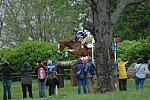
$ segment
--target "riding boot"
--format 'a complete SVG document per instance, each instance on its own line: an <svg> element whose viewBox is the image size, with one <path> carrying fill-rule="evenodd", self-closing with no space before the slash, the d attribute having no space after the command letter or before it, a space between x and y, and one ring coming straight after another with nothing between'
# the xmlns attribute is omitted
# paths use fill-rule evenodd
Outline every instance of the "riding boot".
<svg viewBox="0 0 150 100"><path fill-rule="evenodd" d="M83 44L84 48L88 49L88 48L87 44Z"/></svg>

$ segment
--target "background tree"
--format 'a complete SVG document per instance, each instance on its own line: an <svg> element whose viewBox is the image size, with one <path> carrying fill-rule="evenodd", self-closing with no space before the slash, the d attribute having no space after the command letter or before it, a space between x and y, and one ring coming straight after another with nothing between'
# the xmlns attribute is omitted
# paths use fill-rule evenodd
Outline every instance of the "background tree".
<svg viewBox="0 0 150 100"><path fill-rule="evenodd" d="M5 10L5 14L1 14L2 17L3 15L3 19L1 22L3 21L3 28L1 28L1 33L3 37L2 40L7 40L8 47L12 47L16 45L17 43L22 42L28 39L29 38L33 40L34 41L49 41L50 39L50 35L52 32L55 33L55 37L57 40L61 33L63 37L71 37L72 35L72 30L74 27L78 27L80 20L86 11L84 10L86 9L85 5L86 4L81 1L63 0L56 1L58 0L1 0L1 8Z"/></svg>
<svg viewBox="0 0 150 100"><path fill-rule="evenodd" d="M150 1L148 0L145 1L138 4L130 5L125 9L124 13L119 22L117 26L114 31L116 37L120 37L122 41L125 40L131 40L146 39L146 37L150 35L150 17L147 16L150 14Z"/></svg>

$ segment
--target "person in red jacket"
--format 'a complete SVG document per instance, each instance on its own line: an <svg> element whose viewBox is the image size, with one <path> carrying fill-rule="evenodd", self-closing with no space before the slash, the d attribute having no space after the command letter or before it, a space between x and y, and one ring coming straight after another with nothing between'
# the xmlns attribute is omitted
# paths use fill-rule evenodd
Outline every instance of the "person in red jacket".
<svg viewBox="0 0 150 100"><path fill-rule="evenodd" d="M41 59L39 60L38 61L36 67L35 72L37 76L38 83L39 89L39 96L40 98L44 98L45 96L45 88L44 90L45 86L46 74L47 70L45 65L43 64Z"/></svg>

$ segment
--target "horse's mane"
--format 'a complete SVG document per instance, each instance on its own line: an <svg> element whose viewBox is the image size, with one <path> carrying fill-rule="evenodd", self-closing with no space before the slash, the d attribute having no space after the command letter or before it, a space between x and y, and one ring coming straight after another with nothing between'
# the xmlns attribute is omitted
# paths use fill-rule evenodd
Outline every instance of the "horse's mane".
<svg viewBox="0 0 150 100"><path fill-rule="evenodd" d="M67 41L65 42L70 41L75 41L72 39L67 38L59 40L62 41Z"/></svg>
<svg viewBox="0 0 150 100"><path fill-rule="evenodd" d="M82 41L75 41L74 39L64 38L66 39L61 39L60 42L74 42L78 43L79 42L80 43Z"/></svg>

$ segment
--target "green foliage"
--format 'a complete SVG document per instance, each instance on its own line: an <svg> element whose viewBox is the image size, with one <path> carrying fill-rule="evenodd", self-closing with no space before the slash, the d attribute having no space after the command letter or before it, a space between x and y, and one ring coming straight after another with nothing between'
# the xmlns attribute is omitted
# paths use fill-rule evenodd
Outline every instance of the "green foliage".
<svg viewBox="0 0 150 100"><path fill-rule="evenodd" d="M10 58L12 55L13 53L14 55L14 49L2 49L4 50L0 50L0 63L1 65L3 61Z"/></svg>
<svg viewBox="0 0 150 100"><path fill-rule="evenodd" d="M16 48L12 49L7 49L1 50L0 55L1 60L6 58L9 59L10 64L13 66L14 72L18 72L20 70L21 66L24 63L22 62L28 61L32 66L34 70L34 68L38 59L41 58L46 66L47 62L47 60L50 59L54 61L63 60L68 60L75 59L74 55L67 58L65 58L64 51L60 53L57 53L57 43L55 44L51 44L48 42L38 42L26 41L28 42L24 42L16 46Z"/></svg>
<svg viewBox="0 0 150 100"><path fill-rule="evenodd" d="M136 61L137 59L141 57L142 59L143 57L144 62L147 62L150 58L150 38L146 38L148 39L143 40L145 39L142 39L138 41L135 40L131 41L127 40L120 43L119 42L118 49L118 57L120 57L124 60L126 61L127 60L131 62L129 63L132 63Z"/></svg>
<svg viewBox="0 0 150 100"><path fill-rule="evenodd" d="M64 79L66 80L70 80L70 76L71 72L70 74L70 69L65 69L64 72Z"/></svg>
<svg viewBox="0 0 150 100"><path fill-rule="evenodd" d="M22 42L28 39L28 38L30 35L32 39L37 41L42 39L42 41L49 41L51 31L55 33L55 39L57 40L62 37L60 37L60 34L64 37L72 37L72 30L73 28L78 26L81 21L79 21L82 16L80 16L80 14L84 15L87 11L86 2L85 4L84 0L29 0L13 0L7 3L4 3L7 1L3 0L2 7L5 8L4 11L5 12L4 16L5 20L3 20L5 24L5 27L1 28L3 29L2 34L4 34L6 37L7 33L10 39L11 38L14 40L12 41ZM11 30L8 29L11 28ZM15 37L16 39L13 38ZM1 6L1 2L0 4Z"/></svg>
<svg viewBox="0 0 150 100"><path fill-rule="evenodd" d="M115 35L115 37L120 37L122 41L125 40L138 40L140 37L140 39L144 39L148 36L150 35L150 16L149 18L150 12L150 1L148 0L145 1L139 4L130 5L126 8L125 12L122 17L119 23L118 24L118 25L114 31Z"/></svg>

